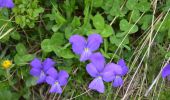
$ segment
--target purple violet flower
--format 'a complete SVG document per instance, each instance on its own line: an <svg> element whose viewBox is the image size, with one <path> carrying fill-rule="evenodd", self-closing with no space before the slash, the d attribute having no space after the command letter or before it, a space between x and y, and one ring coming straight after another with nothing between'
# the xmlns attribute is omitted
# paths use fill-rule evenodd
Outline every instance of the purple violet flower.
<svg viewBox="0 0 170 100"><path fill-rule="evenodd" d="M47 74L46 73L49 69L54 67L55 63L52 59L48 58L43 62L41 62L38 58L34 58L31 62L30 64L32 68L31 67L30 73L33 77L34 76L38 78L37 83L37 84L44 83L46 79Z"/></svg>
<svg viewBox="0 0 170 100"><path fill-rule="evenodd" d="M105 87L103 81L107 82L111 82L115 77L114 72L113 74L114 69L113 71L113 66L118 66L117 64L111 63L105 65L105 60L102 54L98 52L99 53L95 53L90 56L90 59L91 63L87 64L86 69L86 70L89 74L90 76L94 78L94 79L89 85L89 87L90 89L98 91L100 93L104 93Z"/></svg>
<svg viewBox="0 0 170 100"><path fill-rule="evenodd" d="M0 8L13 8L14 6L14 4L12 0L0 0Z"/></svg>
<svg viewBox="0 0 170 100"><path fill-rule="evenodd" d="M73 52L79 55L81 55L80 60L80 61L84 61L88 60L91 54L99 48L101 43L103 42L102 37L98 34L90 34L88 37L87 42L85 38L79 35L74 35L70 37L69 41L72 45L72 48Z"/></svg>
<svg viewBox="0 0 170 100"><path fill-rule="evenodd" d="M49 92L52 93L57 93L61 94L62 93L62 89L61 86L65 86L66 85L68 81L67 81L69 76L67 72L63 70L62 70L58 73L56 69L55 71L54 67L52 70L52 68L50 69L46 72L50 75L48 77L47 75L46 82L51 85L51 88Z"/></svg>
<svg viewBox="0 0 170 100"><path fill-rule="evenodd" d="M168 64L163 68L162 73L162 78L165 78L170 75L170 64ZM167 79L170 80L170 78Z"/></svg>
<svg viewBox="0 0 170 100"><path fill-rule="evenodd" d="M123 81L122 76L126 75L129 69L128 68L126 65L124 60L122 59L120 59L117 64L119 66L113 66L114 72L113 70L115 77L115 78L112 84L114 88L115 87L118 87L122 85L123 85Z"/></svg>

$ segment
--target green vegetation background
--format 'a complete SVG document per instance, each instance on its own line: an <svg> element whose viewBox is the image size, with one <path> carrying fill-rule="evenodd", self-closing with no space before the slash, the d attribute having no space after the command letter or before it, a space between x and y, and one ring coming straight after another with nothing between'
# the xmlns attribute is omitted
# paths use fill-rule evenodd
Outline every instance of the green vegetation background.
<svg viewBox="0 0 170 100"><path fill-rule="evenodd" d="M92 100L90 99L99 100L118 100L127 95L126 98L134 100L139 99L143 99L154 100L158 99L162 100L166 100L170 99L169 81L159 78L147 96L144 95L157 76L164 65L170 58L170 12L169 14L170 6L170 0L14 0L15 6L13 9L5 9L7 8L0 9L0 60L1 62L6 59L12 60L13 64L9 70L0 69L0 100L21 100L25 99L29 100L50 99L63 99L61 100L69 99L73 97L77 100ZM85 93L88 89L88 83L92 80L85 70L86 63L79 63L79 57L72 52L71 47L68 41L69 37L74 34L79 34L85 36L87 36L92 33L98 33L105 39L99 51L104 55L108 63L112 58L115 63L120 58L124 58L129 66L130 71L124 79L125 81L123 87L119 88L111 88L111 83L106 83L106 90L104 94L100 94L94 91L92 91ZM53 58L57 63L56 69L65 69L70 75L69 81L62 94L61 95L49 94L48 91L50 87L46 84L36 85L36 79L29 75L29 70L30 68L29 63L35 56L41 59L45 59L47 57Z"/></svg>

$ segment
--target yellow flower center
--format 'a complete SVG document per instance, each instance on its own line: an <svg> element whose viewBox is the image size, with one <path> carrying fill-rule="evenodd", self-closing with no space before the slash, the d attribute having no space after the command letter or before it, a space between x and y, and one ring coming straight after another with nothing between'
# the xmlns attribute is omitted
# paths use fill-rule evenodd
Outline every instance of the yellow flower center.
<svg viewBox="0 0 170 100"><path fill-rule="evenodd" d="M2 63L2 67L6 69L9 68L12 64L13 63L9 60L4 60Z"/></svg>

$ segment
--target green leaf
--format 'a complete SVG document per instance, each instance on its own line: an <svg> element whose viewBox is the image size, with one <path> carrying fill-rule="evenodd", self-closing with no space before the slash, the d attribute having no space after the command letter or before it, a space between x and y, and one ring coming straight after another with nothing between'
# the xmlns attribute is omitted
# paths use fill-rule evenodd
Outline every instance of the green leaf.
<svg viewBox="0 0 170 100"><path fill-rule="evenodd" d="M73 21L72 19L71 26L74 28L79 27L81 25L80 18L76 16L74 16Z"/></svg>
<svg viewBox="0 0 170 100"><path fill-rule="evenodd" d="M107 19L109 21L111 21L115 18L113 16L109 15L108 14Z"/></svg>
<svg viewBox="0 0 170 100"><path fill-rule="evenodd" d="M166 33L164 32L159 32L156 37L155 40L155 42L159 43L163 43L164 41L164 37L165 39Z"/></svg>
<svg viewBox="0 0 170 100"><path fill-rule="evenodd" d="M123 10L120 9L122 5L124 2L124 0L111 0L109 1L113 1L113 3L110 9L108 9L109 14L113 16L120 17L126 16L125 15L127 12L126 8L121 9Z"/></svg>
<svg viewBox="0 0 170 100"><path fill-rule="evenodd" d="M4 27L7 29L14 27L12 25L12 21L9 20L9 13L8 9L1 9L0 14L0 20L1 18L0 23L0 27L6 24L8 25Z"/></svg>
<svg viewBox="0 0 170 100"><path fill-rule="evenodd" d="M49 52L53 51L53 44L51 44L51 40L49 39L44 39L41 43L41 47L44 52Z"/></svg>
<svg viewBox="0 0 170 100"><path fill-rule="evenodd" d="M113 2L115 1L112 0L105 0L102 7L107 14L108 14L110 9L111 9L113 4L115 4Z"/></svg>
<svg viewBox="0 0 170 100"><path fill-rule="evenodd" d="M31 92L29 88L27 88L27 87L23 89L23 93L22 93L24 98L27 100L30 100L31 99L30 95L31 97Z"/></svg>
<svg viewBox="0 0 170 100"><path fill-rule="evenodd" d="M93 7L101 7L103 4L103 0L93 0Z"/></svg>
<svg viewBox="0 0 170 100"><path fill-rule="evenodd" d="M60 26L58 25L53 25L52 28L53 32L57 32L59 30Z"/></svg>
<svg viewBox="0 0 170 100"><path fill-rule="evenodd" d="M92 27L90 23L85 24L87 25L84 24L78 31L78 33L85 34L83 35L88 35L90 33L88 33L90 29L91 31Z"/></svg>
<svg viewBox="0 0 170 100"><path fill-rule="evenodd" d="M74 67L68 66L58 66L59 71L60 70L64 70L68 72L68 73L72 73L72 68Z"/></svg>
<svg viewBox="0 0 170 100"><path fill-rule="evenodd" d="M0 42L4 43L8 41L10 36L10 34L5 35L2 39L1 37Z"/></svg>
<svg viewBox="0 0 170 100"><path fill-rule="evenodd" d="M22 16L19 15L15 17L15 22L18 24L22 23L22 21L20 17Z"/></svg>
<svg viewBox="0 0 170 100"><path fill-rule="evenodd" d="M34 10L33 13L33 17L37 17L40 13L44 12L44 10L41 6L40 8Z"/></svg>
<svg viewBox="0 0 170 100"><path fill-rule="evenodd" d="M101 52L103 56L107 58L108 59L110 59L110 57L106 52L105 53L103 49L100 49Z"/></svg>
<svg viewBox="0 0 170 100"><path fill-rule="evenodd" d="M56 12L56 9L53 9L52 14L53 14L55 15L55 19L56 23L60 24L61 25L65 23L66 21L66 19L62 16L58 10Z"/></svg>
<svg viewBox="0 0 170 100"><path fill-rule="evenodd" d="M108 44L109 44L107 39L104 39L104 51L107 52L108 48Z"/></svg>
<svg viewBox="0 0 170 100"><path fill-rule="evenodd" d="M11 38L15 39L16 40L20 40L21 37L19 33L15 31L16 32L12 32L11 34Z"/></svg>
<svg viewBox="0 0 170 100"><path fill-rule="evenodd" d="M90 5L88 2L86 5L85 3L85 7L83 13L84 15L83 24L84 22L83 26L87 26L85 25L89 23L89 19L90 11L89 13Z"/></svg>
<svg viewBox="0 0 170 100"><path fill-rule="evenodd" d="M170 51L165 54L165 58L168 59L170 58Z"/></svg>
<svg viewBox="0 0 170 100"><path fill-rule="evenodd" d="M23 59L21 59L20 55L16 54L14 57L14 61L16 65L20 65L23 61L24 63Z"/></svg>
<svg viewBox="0 0 170 100"><path fill-rule="evenodd" d="M143 16L139 22L139 23L143 25L140 27L144 30L148 28L151 24L152 20L152 15L151 14L147 14Z"/></svg>
<svg viewBox="0 0 170 100"><path fill-rule="evenodd" d="M102 30L91 29L87 32L86 36L87 34L87 36L94 33L99 33L100 35Z"/></svg>
<svg viewBox="0 0 170 100"><path fill-rule="evenodd" d="M77 0L65 0L64 3L63 7L66 12L65 12L68 19L72 19L70 18L76 7L75 5L76 1Z"/></svg>
<svg viewBox="0 0 170 100"><path fill-rule="evenodd" d="M22 55L16 54L14 58L14 61L16 65L21 66L25 66L23 65L27 64L27 62L32 60L34 57L34 56L30 54L24 55Z"/></svg>
<svg viewBox="0 0 170 100"><path fill-rule="evenodd" d="M116 36L111 36L110 39L111 44L115 44L115 45L119 46L120 43L118 42L120 42L119 38L118 40Z"/></svg>
<svg viewBox="0 0 170 100"><path fill-rule="evenodd" d="M126 19L122 19L120 22L119 27L120 25L120 30L125 31L129 30L130 25Z"/></svg>
<svg viewBox="0 0 170 100"><path fill-rule="evenodd" d="M8 90L4 90L0 92L0 100L18 100L19 99L19 95L15 93Z"/></svg>
<svg viewBox="0 0 170 100"><path fill-rule="evenodd" d="M26 86L27 87L35 86L37 83L37 78L33 77L30 77L26 79L26 84L25 82Z"/></svg>
<svg viewBox="0 0 170 100"><path fill-rule="evenodd" d="M137 0L128 0L126 4L126 6L129 10L133 10L136 9Z"/></svg>
<svg viewBox="0 0 170 100"><path fill-rule="evenodd" d="M54 33L51 38L50 43L52 45L56 47L56 46L60 46L64 44L65 40L64 37L64 33L56 32L58 33Z"/></svg>
<svg viewBox="0 0 170 100"><path fill-rule="evenodd" d="M34 59L34 55L30 54L25 55L23 56L23 60L26 62L30 61Z"/></svg>
<svg viewBox="0 0 170 100"><path fill-rule="evenodd" d="M170 28L168 31L168 39L170 39Z"/></svg>
<svg viewBox="0 0 170 100"><path fill-rule="evenodd" d="M73 35L73 28L71 26L67 26L64 31L65 31L65 38L68 39ZM77 30L76 28L75 30Z"/></svg>
<svg viewBox="0 0 170 100"><path fill-rule="evenodd" d="M18 24L20 24L22 28L26 25L26 17L27 16L23 15L19 18L21 18L21 23Z"/></svg>
<svg viewBox="0 0 170 100"><path fill-rule="evenodd" d="M116 37L121 38L119 37L123 37L128 33L124 32L117 32L116 35Z"/></svg>
<svg viewBox="0 0 170 100"><path fill-rule="evenodd" d="M128 23L128 21L126 19L122 19L119 24L120 27L120 30L125 31L125 32L129 32L129 35L130 33L134 33L138 31L138 28L137 25L135 25ZM134 27L132 28L132 27ZM131 30L131 31L130 30ZM130 32L129 32L130 31Z"/></svg>
<svg viewBox="0 0 170 100"><path fill-rule="evenodd" d="M165 6L164 8L163 6L163 11L167 12L169 10L170 6L170 0L167 0Z"/></svg>
<svg viewBox="0 0 170 100"><path fill-rule="evenodd" d="M102 32L100 33L102 37L108 37L115 34L114 30L113 29L110 25L105 25L105 26Z"/></svg>
<svg viewBox="0 0 170 100"><path fill-rule="evenodd" d="M164 32L168 30L170 26L170 14L168 14L163 23L162 22L159 22L156 26L156 30L158 30L159 26L160 27L159 32ZM162 26L160 28L161 23L162 23Z"/></svg>
<svg viewBox="0 0 170 100"><path fill-rule="evenodd" d="M14 58L14 61L16 65L21 66L25 65L27 63L23 60L25 59L21 59L24 58L19 55L17 53Z"/></svg>
<svg viewBox="0 0 170 100"><path fill-rule="evenodd" d="M100 15L102 14L97 13L92 19L94 27L97 29L103 29L105 25L104 18Z"/></svg>
<svg viewBox="0 0 170 100"><path fill-rule="evenodd" d="M151 3L147 2L147 0L140 0L140 2L138 3L136 7L142 12L146 12L150 10Z"/></svg>
<svg viewBox="0 0 170 100"><path fill-rule="evenodd" d="M74 58L74 55L70 49L66 48L65 49L61 48L54 48L54 51L57 56L65 58L65 59L69 59Z"/></svg>
<svg viewBox="0 0 170 100"><path fill-rule="evenodd" d="M131 13L131 19L133 23L134 21L134 23L139 19L140 15L140 14L139 10L133 10Z"/></svg>
<svg viewBox="0 0 170 100"><path fill-rule="evenodd" d="M34 23L30 23L27 25L31 28L32 28L36 25Z"/></svg>
<svg viewBox="0 0 170 100"><path fill-rule="evenodd" d="M111 42L111 44L115 44L116 46L119 46L120 45L120 43L123 43L121 44L121 47L124 47L125 44L129 44L129 38L127 37L124 39L124 37L116 37L116 36L112 36L110 37L110 42ZM123 39L124 39L124 42ZM123 41L123 42L122 41Z"/></svg>
<svg viewBox="0 0 170 100"><path fill-rule="evenodd" d="M23 55L27 54L27 51L24 45L25 44L20 43L16 45L16 50L19 55Z"/></svg>
<svg viewBox="0 0 170 100"><path fill-rule="evenodd" d="M130 51L132 49L127 45L123 44L123 48L124 47L128 50Z"/></svg>
<svg viewBox="0 0 170 100"><path fill-rule="evenodd" d="M127 32L129 32L129 34L136 33L138 31L138 26L137 25L133 25L132 23L129 29ZM132 28L132 27L134 27ZM130 32L129 31L130 31Z"/></svg>

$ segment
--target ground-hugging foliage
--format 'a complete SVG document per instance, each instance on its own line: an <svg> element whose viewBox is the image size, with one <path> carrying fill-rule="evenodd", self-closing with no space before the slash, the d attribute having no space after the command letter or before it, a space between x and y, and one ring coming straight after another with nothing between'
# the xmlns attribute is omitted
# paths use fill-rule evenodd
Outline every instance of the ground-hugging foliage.
<svg viewBox="0 0 170 100"><path fill-rule="evenodd" d="M166 100L170 99L169 86L170 82L166 79L161 79L161 72L163 67L169 63L170 57L170 0L13 0L14 4L14 7L0 8L0 88L0 100L9 100L13 99L20 100L37 100L41 99L50 100L65 100L69 99L84 100L111 100L130 99L134 100L143 99L154 100L158 99L162 100ZM76 54L72 49L72 45L69 40L71 36L76 34L86 38L93 33L97 33L102 37L103 41L100 46L95 52L100 52L104 56L107 63L112 62L116 63L119 59L123 58L128 66L129 71L124 78L123 76L124 83L121 87L113 88L111 82L107 83L105 81L105 93L99 93L88 88L89 83L94 79L86 72L86 65L90 63L90 61L80 62L80 56ZM51 58L56 62L55 67L58 71L64 70L69 74L68 83L63 88L62 94L49 93L50 86L46 84L37 84L36 81L38 79L30 75L30 70L31 68L30 63L34 58L38 58L43 61L47 58Z"/></svg>

